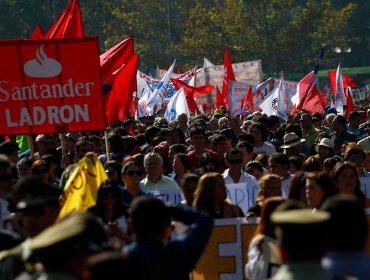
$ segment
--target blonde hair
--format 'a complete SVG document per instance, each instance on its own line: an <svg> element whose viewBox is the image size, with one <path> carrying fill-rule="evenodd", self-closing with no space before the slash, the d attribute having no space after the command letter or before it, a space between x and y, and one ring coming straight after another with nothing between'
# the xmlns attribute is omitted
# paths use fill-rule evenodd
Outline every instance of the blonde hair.
<svg viewBox="0 0 370 280"><path fill-rule="evenodd" d="M266 190L267 190L272 181L277 180L280 182L280 186L282 182L282 178L280 176L273 174L269 174L261 177L258 183L259 183L259 189L256 198L256 202L263 202L265 199Z"/></svg>
<svg viewBox="0 0 370 280"><path fill-rule="evenodd" d="M197 187L194 194L194 198L193 207L207 212L211 212L213 207L213 201L215 186L216 188L217 179L219 179L223 180L223 178L219 173L215 172L208 172L210 173L206 173L200 177Z"/></svg>

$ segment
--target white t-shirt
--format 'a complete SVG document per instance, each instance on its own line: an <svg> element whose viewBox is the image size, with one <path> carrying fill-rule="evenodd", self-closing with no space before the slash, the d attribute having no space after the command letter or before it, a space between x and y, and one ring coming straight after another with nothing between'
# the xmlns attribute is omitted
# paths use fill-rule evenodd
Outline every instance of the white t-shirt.
<svg viewBox="0 0 370 280"><path fill-rule="evenodd" d="M276 151L275 147L271 144L267 142L263 142L265 143L260 147L254 147L253 152L256 154L271 154L276 152Z"/></svg>

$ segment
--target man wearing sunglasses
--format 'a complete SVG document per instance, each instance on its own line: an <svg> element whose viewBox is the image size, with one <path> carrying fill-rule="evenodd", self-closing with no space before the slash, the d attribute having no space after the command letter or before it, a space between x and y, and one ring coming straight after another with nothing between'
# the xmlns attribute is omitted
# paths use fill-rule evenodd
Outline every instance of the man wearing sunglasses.
<svg viewBox="0 0 370 280"><path fill-rule="evenodd" d="M245 184L246 192L250 194L248 198L248 204L250 207L254 205L258 188L258 183L254 176L252 176L247 173L242 171L243 165L242 166L243 160L243 155L241 151L235 148L231 148L226 154L226 164L227 168L222 175L224 179L226 185L239 184Z"/></svg>

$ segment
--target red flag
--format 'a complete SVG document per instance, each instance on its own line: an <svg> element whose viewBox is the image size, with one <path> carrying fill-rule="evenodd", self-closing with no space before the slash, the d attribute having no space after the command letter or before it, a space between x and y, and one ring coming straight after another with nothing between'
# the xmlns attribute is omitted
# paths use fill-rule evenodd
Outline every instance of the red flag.
<svg viewBox="0 0 370 280"><path fill-rule="evenodd" d="M225 106L226 107L224 102L222 98L222 96L220 92L218 87L216 87L216 101L215 108L213 109L217 109L221 107L221 106Z"/></svg>
<svg viewBox="0 0 370 280"><path fill-rule="evenodd" d="M349 86L346 91L347 93L347 97L346 95L347 101L346 112L346 116L345 114L347 121L349 118L349 114L353 111L355 110L355 106L354 105L352 96L351 89Z"/></svg>
<svg viewBox="0 0 370 280"><path fill-rule="evenodd" d="M253 93L252 86L250 86L248 90L247 94L245 98L244 103L242 106L242 115L244 115L246 111L252 111L254 110L254 106Z"/></svg>
<svg viewBox="0 0 370 280"><path fill-rule="evenodd" d="M30 38L31 39L43 39L44 35L44 34L42 30L40 25L37 25Z"/></svg>
<svg viewBox="0 0 370 280"><path fill-rule="evenodd" d="M70 0L70 1L65 9L58 17L50 28L46 34L44 38L47 39L57 38L78 37L85 37L81 14L80 7L78 0Z"/></svg>
<svg viewBox="0 0 370 280"><path fill-rule="evenodd" d="M296 107L292 110L291 114L293 114L298 110L304 109L308 111L308 112L312 114L316 112L320 112L320 113L324 112L324 107L321 100L321 96L320 95L316 84L314 84L310 93L308 93L299 105L301 104L301 107Z"/></svg>
<svg viewBox="0 0 370 280"><path fill-rule="evenodd" d="M315 80L315 76L314 71L312 71L309 73L298 82L297 87L297 91L293 98L294 98L296 102L293 103L298 107L302 105L305 98L310 91Z"/></svg>
<svg viewBox="0 0 370 280"><path fill-rule="evenodd" d="M228 81L230 80L235 81L235 77L231 62L231 60L228 48L226 47L225 53L224 56L224 76L222 90L222 96L223 102L226 106L228 109Z"/></svg>
<svg viewBox="0 0 370 280"><path fill-rule="evenodd" d="M326 96L326 92L327 93L325 89L323 87L321 94L321 100L324 107L328 105L328 101Z"/></svg>
<svg viewBox="0 0 370 280"><path fill-rule="evenodd" d="M186 99L188 104L188 108L190 113L193 114L195 113L200 114L199 110L194 100L194 98L195 98L201 95L210 93L213 89L214 87L211 85L207 85L199 87L194 87L189 85L185 82L178 79L171 78L171 79L177 91L181 88L185 89L184 90Z"/></svg>
<svg viewBox="0 0 370 280"><path fill-rule="evenodd" d="M129 36L119 43L114 46L104 53L105 54L100 55L100 61L102 77L102 84L108 84L112 85L115 80L111 80L115 77L114 73L120 69L124 63L128 61L134 53L133 37Z"/></svg>
<svg viewBox="0 0 370 280"><path fill-rule="evenodd" d="M138 65L138 55L133 54L130 60L125 64L123 64L121 68L112 74L114 82L112 86L112 90L108 93L103 96L107 123L108 125L113 123L118 120L124 120L128 114L131 103L133 99L133 92L136 91L136 77Z"/></svg>
<svg viewBox="0 0 370 280"><path fill-rule="evenodd" d="M348 87L354 88L358 88L358 86L353 80L355 79L345 74L342 74L343 83L343 87L345 91ZM336 92L336 70L329 70L328 72L331 88L334 95Z"/></svg>

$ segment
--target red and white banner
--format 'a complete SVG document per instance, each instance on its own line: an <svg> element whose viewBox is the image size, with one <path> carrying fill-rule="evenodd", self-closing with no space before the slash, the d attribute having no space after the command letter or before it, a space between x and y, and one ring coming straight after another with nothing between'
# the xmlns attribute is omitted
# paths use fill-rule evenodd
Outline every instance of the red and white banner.
<svg viewBox="0 0 370 280"><path fill-rule="evenodd" d="M105 130L105 122L101 88L98 37L77 38L40 40L16 40L0 41L0 134L25 134L58 133L98 130Z"/></svg>

